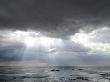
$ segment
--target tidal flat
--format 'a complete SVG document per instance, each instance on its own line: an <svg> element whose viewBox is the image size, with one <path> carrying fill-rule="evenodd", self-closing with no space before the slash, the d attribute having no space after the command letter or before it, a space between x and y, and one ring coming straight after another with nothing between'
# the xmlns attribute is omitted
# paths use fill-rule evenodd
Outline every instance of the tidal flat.
<svg viewBox="0 0 110 82"><path fill-rule="evenodd" d="M25 67L5 66L1 66L0 69L0 82L110 82L110 71L108 66L108 68L106 67L87 67L71 66L60 66L38 67Z"/></svg>

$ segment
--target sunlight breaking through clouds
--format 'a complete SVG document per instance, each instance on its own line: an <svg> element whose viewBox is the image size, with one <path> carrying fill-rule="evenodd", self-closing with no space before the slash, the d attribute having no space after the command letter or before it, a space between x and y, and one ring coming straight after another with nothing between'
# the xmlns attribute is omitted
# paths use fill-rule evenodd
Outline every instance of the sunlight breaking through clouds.
<svg viewBox="0 0 110 82"><path fill-rule="evenodd" d="M81 29L79 33L75 33L74 35L70 37L71 40L76 43L81 44L86 47L92 49L94 51L108 51L106 52L110 51L110 35L109 37L110 33L110 28L105 27L103 28L98 29L91 31L93 32L87 33L86 31L82 30ZM104 42L105 41L107 42Z"/></svg>
<svg viewBox="0 0 110 82"><path fill-rule="evenodd" d="M48 60L51 59L55 59L55 58L57 55L58 50L57 49L60 45L60 47L64 45L62 43L62 39L58 38L51 37L45 36L41 33L40 32L30 31L19 31L21 30L11 31L7 30L6 32L6 30L4 31L5 33L0 34L1 37L2 35L1 39L2 38L1 40L5 40L3 42L5 41L5 43L10 43L10 45L13 45L14 42L16 44L17 42L22 45L24 45L24 47L23 51L19 51L21 52L22 60L22 61L29 60L35 60L39 59L39 60L48 59Z"/></svg>
<svg viewBox="0 0 110 82"><path fill-rule="evenodd" d="M15 41L24 43L26 47L35 47L39 46L50 47L55 44L58 44L54 42L56 42L56 41L60 42L63 41L59 38L57 38L45 36L39 32L29 31L22 31L16 30L18 31L6 31L8 32L4 31L7 33L3 34L5 33L1 34L0 34L5 41L13 41L11 42Z"/></svg>
<svg viewBox="0 0 110 82"><path fill-rule="evenodd" d="M42 63L46 62L47 64L60 65L64 65L81 64L85 64L86 61L89 61L86 64L95 64L96 61L99 62L104 59L103 58L106 54L106 58L108 58L107 62L108 61L110 57L109 58L110 48L110 28L105 27L103 28L94 29L93 31L87 32L87 31L83 29L79 30L79 32L74 34L75 35L70 36L70 39L59 38L57 37L52 37L46 36L43 32L28 30L29 31L17 30L1 30L0 33L0 49L2 54L4 54L0 56L5 60L7 60L6 58L10 57L10 61L15 61L17 60L22 62L23 61L29 61L36 60L36 62L40 62ZM70 61L74 61L72 62L70 64ZM7 53L5 52L6 50L7 52ZM92 61L93 59L94 61L94 62ZM107 61L105 60L104 60L105 62Z"/></svg>

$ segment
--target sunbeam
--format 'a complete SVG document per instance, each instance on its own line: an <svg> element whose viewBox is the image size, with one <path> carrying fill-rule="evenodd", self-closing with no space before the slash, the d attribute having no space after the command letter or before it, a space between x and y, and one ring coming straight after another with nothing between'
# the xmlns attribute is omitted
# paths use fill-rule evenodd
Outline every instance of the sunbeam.
<svg viewBox="0 0 110 82"><path fill-rule="evenodd" d="M23 52L22 59L22 61L24 61L28 59L35 59L39 58L40 59L39 57L43 56L46 57L47 55L47 58L51 59L55 59L56 55L57 56L56 54L58 53L57 48L62 47L63 47L62 40L63 39L50 37L45 36L39 32L29 31L22 31L19 30L15 31L9 32L9 34L7 34L10 41L14 41L19 42L24 44L25 48ZM42 52L42 55L41 54Z"/></svg>

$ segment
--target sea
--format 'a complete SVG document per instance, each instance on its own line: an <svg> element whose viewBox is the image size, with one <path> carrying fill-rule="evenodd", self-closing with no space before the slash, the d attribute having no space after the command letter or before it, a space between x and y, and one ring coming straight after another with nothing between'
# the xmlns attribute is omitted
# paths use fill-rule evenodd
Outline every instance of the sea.
<svg viewBox="0 0 110 82"><path fill-rule="evenodd" d="M105 69L106 68L102 69L98 67L88 67L72 66L57 66L41 67L22 67L6 66L1 66L0 69L0 82L110 82L110 73L109 68Z"/></svg>

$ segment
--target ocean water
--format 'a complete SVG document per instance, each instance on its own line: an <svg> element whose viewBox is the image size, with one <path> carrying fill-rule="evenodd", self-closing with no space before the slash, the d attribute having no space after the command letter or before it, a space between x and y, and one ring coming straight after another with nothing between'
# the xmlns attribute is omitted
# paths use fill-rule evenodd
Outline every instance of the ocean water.
<svg viewBox="0 0 110 82"><path fill-rule="evenodd" d="M0 82L110 82L110 71L108 70L101 70L94 68L90 68L78 67L72 66L74 67L66 66L56 66L52 67L29 67L31 68L27 67L0 67Z"/></svg>

